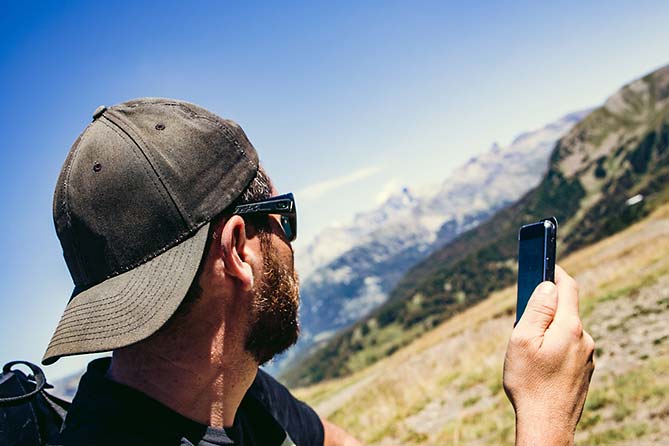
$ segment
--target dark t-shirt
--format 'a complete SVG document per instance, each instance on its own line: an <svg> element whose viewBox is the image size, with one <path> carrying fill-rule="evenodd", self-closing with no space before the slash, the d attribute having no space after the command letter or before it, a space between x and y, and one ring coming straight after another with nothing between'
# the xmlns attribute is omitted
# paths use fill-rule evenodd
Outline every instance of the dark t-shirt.
<svg viewBox="0 0 669 446"><path fill-rule="evenodd" d="M79 387L67 416L60 443L65 446L80 445L174 445L203 446L226 445L249 446L323 446L323 426L317 415L309 406L293 397L287 389L260 369L256 378L241 403L231 428L217 429L203 425L186 418L140 392L107 379L105 375L110 363L109 357L90 362L86 374L82 377Z"/></svg>

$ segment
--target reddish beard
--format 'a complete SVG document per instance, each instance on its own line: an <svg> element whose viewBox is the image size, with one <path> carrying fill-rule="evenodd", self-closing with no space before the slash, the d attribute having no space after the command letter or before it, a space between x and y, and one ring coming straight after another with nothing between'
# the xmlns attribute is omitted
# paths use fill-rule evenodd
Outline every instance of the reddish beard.
<svg viewBox="0 0 669 446"><path fill-rule="evenodd" d="M293 266L281 261L273 244L269 233L261 233L260 237L263 254L263 278L252 297L251 309L252 319L249 331L247 335L245 348L256 359L259 364L263 364L296 343L299 333L298 313L299 307L299 282Z"/></svg>

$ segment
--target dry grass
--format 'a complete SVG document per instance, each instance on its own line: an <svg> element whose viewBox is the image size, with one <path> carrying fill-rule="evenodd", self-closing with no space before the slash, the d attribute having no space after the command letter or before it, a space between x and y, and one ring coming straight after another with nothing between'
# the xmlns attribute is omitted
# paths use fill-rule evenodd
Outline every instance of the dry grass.
<svg viewBox="0 0 669 446"><path fill-rule="evenodd" d="M295 390L298 396L314 405L319 412L357 436L367 444L400 444L404 445L445 444L496 444L513 442L513 412L503 393L501 378L503 356L512 325L515 308L515 288L509 288L493 294L489 298L465 312L454 317L390 356L351 376ZM564 268L576 277L581 287L582 312L586 326L601 327L597 310L649 287L669 276L669 205L665 205L643 221L620 233L571 255L560 262ZM651 416L667 418L669 402L665 383L656 388L647 386L653 394L652 398L622 399L611 394L619 385L624 389L657 373L669 374L669 361L656 361L647 353L633 361L623 375L610 370L603 374L595 374L591 393L577 439L588 444L602 444L613 441L623 442L641 436L651 439L661 434L654 423L648 421ZM623 326L642 310L638 310L620 322L618 336L626 336ZM667 319L669 308L660 313L645 307L650 317ZM650 345L660 348L668 343L661 338ZM631 417L630 413L644 413L646 417ZM645 405L650 405L654 410L644 410Z"/></svg>

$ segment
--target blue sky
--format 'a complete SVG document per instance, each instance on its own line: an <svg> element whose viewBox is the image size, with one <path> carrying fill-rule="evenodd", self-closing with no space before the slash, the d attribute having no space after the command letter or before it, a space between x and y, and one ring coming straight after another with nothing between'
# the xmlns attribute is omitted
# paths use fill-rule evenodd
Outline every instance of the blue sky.
<svg viewBox="0 0 669 446"><path fill-rule="evenodd" d="M99 104L109 105L140 96L164 96L190 100L242 124L279 190L297 192L301 232L297 249L329 223L350 219L354 213L373 207L388 185L419 186L444 180L463 161L497 141L505 144L522 131L536 128L569 112L599 104L623 84L669 62L666 44L669 40L669 3L665 1L549 2L169 2L1 2L0 7L0 109L2 209L0 299L0 362L20 357L38 362L70 294L71 283L53 227L50 205L56 178L68 150ZM49 376L59 377L81 366L83 360L65 359L48 369Z"/></svg>

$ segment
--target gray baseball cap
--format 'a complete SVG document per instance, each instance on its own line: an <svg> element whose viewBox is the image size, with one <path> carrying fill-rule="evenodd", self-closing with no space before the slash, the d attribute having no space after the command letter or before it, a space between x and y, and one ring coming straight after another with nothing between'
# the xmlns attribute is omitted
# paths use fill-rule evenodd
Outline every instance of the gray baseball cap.
<svg viewBox="0 0 669 446"><path fill-rule="evenodd" d="M112 350L138 342L153 334L170 318L184 298L197 272L206 245L210 221L234 201L255 177L258 169L257 153L239 125L193 104L173 99L142 98L107 108L102 106L95 111L92 122L74 142L59 176L54 195L53 211L55 226L75 288L41 362L47 366L63 356Z"/></svg>

